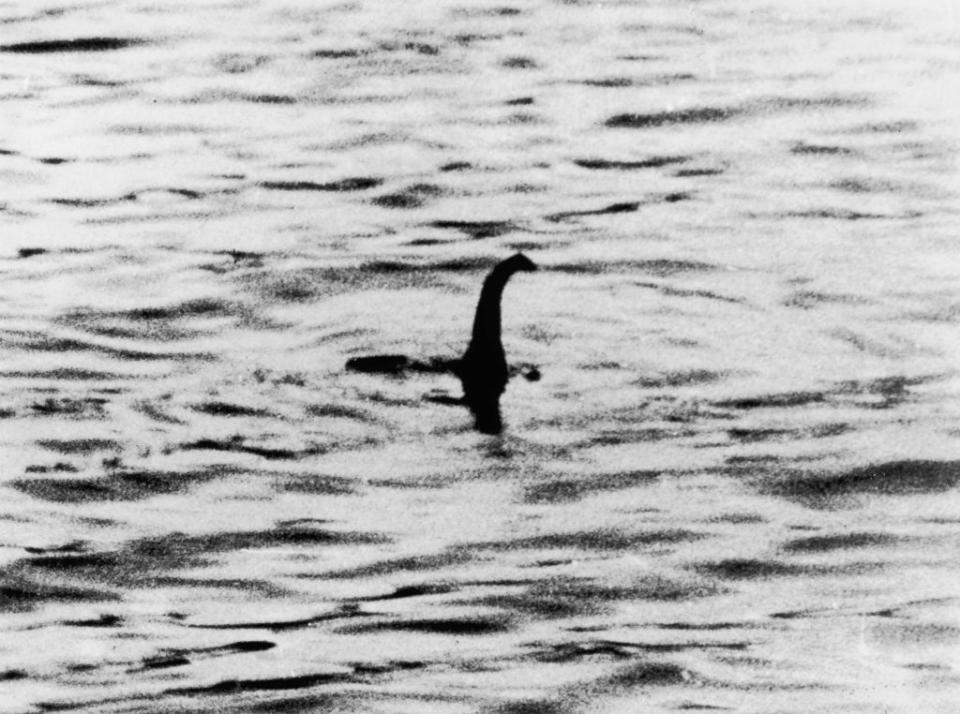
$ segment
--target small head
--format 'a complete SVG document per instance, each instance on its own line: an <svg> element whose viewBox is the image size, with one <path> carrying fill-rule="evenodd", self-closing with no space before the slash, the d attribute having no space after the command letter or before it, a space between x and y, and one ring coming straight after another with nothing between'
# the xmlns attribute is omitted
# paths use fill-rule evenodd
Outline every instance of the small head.
<svg viewBox="0 0 960 714"><path fill-rule="evenodd" d="M509 258L501 262L500 266L506 269L511 273L519 271L532 272L537 270L536 264L522 253L518 252Z"/></svg>

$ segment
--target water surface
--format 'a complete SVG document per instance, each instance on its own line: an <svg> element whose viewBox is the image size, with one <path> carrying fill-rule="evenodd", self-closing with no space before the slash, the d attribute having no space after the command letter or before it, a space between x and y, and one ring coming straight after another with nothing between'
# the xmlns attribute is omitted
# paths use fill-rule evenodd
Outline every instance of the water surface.
<svg viewBox="0 0 960 714"><path fill-rule="evenodd" d="M588 711L949 712L960 695L960 468L957 220L958 18L948 3L637 2L427 3L206 2L133 4L112 2L0 2L0 478L0 700L7 711L286 711L571 713ZM504 341L510 362L543 378L512 380L502 402L507 427L500 438L475 433L467 411L441 402L460 393L454 376L414 371L391 377L345 371L348 358L376 353L447 359L463 351L484 272L519 249L542 267L512 280L504 300Z"/></svg>

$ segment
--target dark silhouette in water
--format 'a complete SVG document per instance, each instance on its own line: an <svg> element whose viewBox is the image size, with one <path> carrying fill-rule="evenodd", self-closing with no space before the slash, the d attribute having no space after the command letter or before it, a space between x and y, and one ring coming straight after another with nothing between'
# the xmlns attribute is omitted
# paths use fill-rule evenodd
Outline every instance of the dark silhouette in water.
<svg viewBox="0 0 960 714"><path fill-rule="evenodd" d="M536 265L522 253L518 253L497 264L485 278L476 310L470 343L461 359L433 358L425 362L413 360L402 354L367 355L349 359L346 364L347 369L360 372L399 375L407 371L428 372L452 372L461 379L464 395L461 400L447 397L431 397L431 401L450 404L466 404L474 414L476 430L494 435L502 430L499 401L510 375L501 339L501 300L504 287L512 275L519 271L536 271ZM540 376L538 368L529 366L524 376L531 381L536 381Z"/></svg>
<svg viewBox="0 0 960 714"><path fill-rule="evenodd" d="M498 400L504 391L509 377L505 354L501 339L501 298L505 285L516 271L536 271L536 265L522 253L518 253L496 265L485 279L478 303L474 320L471 340L465 353L454 369L463 386L464 401L474 414L476 428L483 433L500 433L502 426Z"/></svg>

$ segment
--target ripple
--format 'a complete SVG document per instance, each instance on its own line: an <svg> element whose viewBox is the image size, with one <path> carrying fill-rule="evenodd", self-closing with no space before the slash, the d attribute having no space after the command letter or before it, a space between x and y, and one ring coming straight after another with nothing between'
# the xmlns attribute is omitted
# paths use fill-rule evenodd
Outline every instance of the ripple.
<svg viewBox="0 0 960 714"><path fill-rule="evenodd" d="M505 58L500 62L501 66L510 69L514 69L525 70L538 68L538 63L532 58L524 56L514 56Z"/></svg>
<svg viewBox="0 0 960 714"><path fill-rule="evenodd" d="M638 211L640 204L639 202L623 202L621 203L611 204L602 208L589 210L573 211L563 212L546 215L544 219L553 222L560 222L571 218L587 216L627 213Z"/></svg>
<svg viewBox="0 0 960 714"><path fill-rule="evenodd" d="M639 387L662 389L717 382L728 377L729 373L703 369L692 369L686 370L665 372L658 375L650 375L639 378L635 382Z"/></svg>
<svg viewBox="0 0 960 714"><path fill-rule="evenodd" d="M356 599L362 601L382 601L403 599L455 592L457 590L454 586L446 584L428 583L429 584L412 585L396 588L387 594Z"/></svg>
<svg viewBox="0 0 960 714"><path fill-rule="evenodd" d="M523 699L509 702L485 709L483 713L498 714L571 714L577 710L573 702L555 701L548 699L537 700L533 699Z"/></svg>
<svg viewBox="0 0 960 714"><path fill-rule="evenodd" d="M820 305L837 304L854 305L863 304L864 300L855 295L834 293L826 293L809 290L805 290L795 292L783 301L784 306L795 307L803 309L812 309Z"/></svg>
<svg viewBox="0 0 960 714"><path fill-rule="evenodd" d="M25 259L48 253L48 250L43 248L35 248L27 247L17 249L17 257L20 259Z"/></svg>
<svg viewBox="0 0 960 714"><path fill-rule="evenodd" d="M121 448L120 442L110 439L85 438L68 440L58 439L43 439L36 442L40 447L63 454L79 454L88 455L100 451L113 451Z"/></svg>
<svg viewBox="0 0 960 714"><path fill-rule="evenodd" d="M643 662L623 669L616 674L606 679L606 683L617 688L628 688L658 686L673 686L690 683L693 679L689 671L678 665L670 663L650 662Z"/></svg>
<svg viewBox="0 0 960 714"><path fill-rule="evenodd" d="M644 160L636 161L608 160L604 159L575 159L573 163L581 167L593 170L634 170L655 168L688 162L693 157L687 156L655 156Z"/></svg>
<svg viewBox="0 0 960 714"><path fill-rule="evenodd" d="M26 581L16 576L10 576L4 570L0 570L0 612L28 612L48 602L73 603L88 603L120 600L119 596L113 593L87 588L45 584Z"/></svg>
<svg viewBox="0 0 960 714"><path fill-rule="evenodd" d="M892 133L893 134L901 134L907 132L915 132L921 127L917 121L909 120L901 120L897 121L873 122L856 126L850 130L851 133L882 134Z"/></svg>
<svg viewBox="0 0 960 714"><path fill-rule="evenodd" d="M306 413L312 416L323 418L342 418L356 420L365 423L377 423L377 417L367 410L338 404L317 404L307 406Z"/></svg>
<svg viewBox="0 0 960 714"><path fill-rule="evenodd" d="M358 493L358 487L355 481L341 477L316 474L298 474L288 476L282 483L279 490L295 493L305 493L317 495L352 495Z"/></svg>
<svg viewBox="0 0 960 714"><path fill-rule="evenodd" d="M409 209L423 207L427 199L442 195L445 191L440 187L434 184L418 183L396 192L379 196L372 199L373 204L384 208L399 209Z"/></svg>
<svg viewBox="0 0 960 714"><path fill-rule="evenodd" d="M133 38L103 37L90 37L88 38L78 38L36 41L0 45L0 52L34 54L80 52L97 52L118 50L145 44L146 40Z"/></svg>
<svg viewBox="0 0 960 714"><path fill-rule="evenodd" d="M836 550L880 546L890 546L903 540L896 536L884 533L856 532L852 533L808 537L789 540L783 544L782 549L787 552L815 553L830 552Z"/></svg>
<svg viewBox="0 0 960 714"><path fill-rule="evenodd" d="M563 662L576 661L587 658L593 658L599 655L621 660L635 657L638 653L657 652L679 652L691 649L705 649L712 648L742 650L747 648L748 644L743 642L731 643L704 643L700 642L678 643L646 643L605 640L593 640L585 642L579 641L560 643L549 647L546 651L539 652L534 656L539 660L549 662Z"/></svg>
<svg viewBox="0 0 960 714"><path fill-rule="evenodd" d="M593 474L580 478L562 478L552 477L541 483L526 488L524 494L524 501L528 503L559 503L575 501L597 493L628 489L643 485L647 485L662 475L656 471L632 471L628 472L605 474Z"/></svg>
<svg viewBox="0 0 960 714"><path fill-rule="evenodd" d="M379 186L383 183L383 179L371 177L351 177L335 181L322 183L307 181L264 181L257 184L262 188L270 190L289 191L351 192L367 190Z"/></svg>
<svg viewBox="0 0 960 714"><path fill-rule="evenodd" d="M826 398L825 392L817 392L800 391L731 399L712 402L715 407L747 410L769 408L778 408L802 406L824 402Z"/></svg>
<svg viewBox="0 0 960 714"><path fill-rule="evenodd" d="M609 551L634 550L638 548L695 541L705 537L703 534L683 529L675 529L637 532L631 533L609 529L594 530L565 533L551 533L505 541L497 541L473 544L472 548L512 551L516 550L569 549Z"/></svg>
<svg viewBox="0 0 960 714"><path fill-rule="evenodd" d="M849 395L862 396L867 398L862 405L883 409L895 407L915 398L915 394L910 388L944 379L942 375L922 375L918 376L893 375L889 376L865 380L849 380L837 383L834 390L835 394L839 397Z"/></svg>
<svg viewBox="0 0 960 714"><path fill-rule="evenodd" d="M51 478L35 479L16 479L9 483L14 488L35 498L58 503L85 503L111 501L135 501L156 496L184 492L196 484L225 476L231 472L222 467L213 467L198 471L121 471L96 477L60 479Z"/></svg>
<svg viewBox="0 0 960 714"><path fill-rule="evenodd" d="M681 124L716 123L744 117L796 110L814 110L855 106L864 106L867 102L863 97L846 97L838 96L813 98L769 97L731 106L714 106L694 107L686 109L643 114L627 113L615 115L606 120L604 125L610 128L646 129Z"/></svg>
<svg viewBox="0 0 960 714"><path fill-rule="evenodd" d="M850 155L855 153L851 150L842 146L810 144L803 142L797 142L790 149L791 153L799 155Z"/></svg>
<svg viewBox="0 0 960 714"><path fill-rule="evenodd" d="M380 577L397 573L412 572L424 572L434 570L440 570L453 566L462 565L472 561L477 557L463 548L454 548L438 554L428 554L383 560L357 567L326 572L321 576L325 578L346 579L369 577ZM311 574L307 577L312 578L317 576Z"/></svg>
<svg viewBox="0 0 960 714"><path fill-rule="evenodd" d="M194 629L221 630L233 630L264 629L276 632L308 628L319 623L333 622L338 620L369 616L360 611L351 603L337 610L309 617L290 620L243 621L220 623L192 623L185 626Z"/></svg>
<svg viewBox="0 0 960 714"><path fill-rule="evenodd" d="M69 554L55 554L22 559L7 567L0 577L0 582L14 582L18 584L12 600L15 607L22 601L32 607L31 599L88 600L118 599L111 593L75 587L52 588L43 584L54 577L83 583L108 584L124 588L162 587L223 588L243 590L262 598L283 596L287 591L268 582L251 578L193 578L176 575L186 569L197 568L215 563L218 553L259 549L336 547L383 544L388 540L385 536L374 533L329 530L304 527L279 527L274 529L253 531L222 531L198 535L187 535L176 532L132 541L115 550Z"/></svg>
<svg viewBox="0 0 960 714"><path fill-rule="evenodd" d="M130 376L118 373L106 372L74 368L53 368L55 369L41 370L12 371L0 372L0 377L9 378L47 380L82 381L109 381L130 379Z"/></svg>
<svg viewBox="0 0 960 714"><path fill-rule="evenodd" d="M249 72L266 64L269 62L269 57L262 55L234 52L217 56L210 63L217 69L228 74L240 74Z"/></svg>
<svg viewBox="0 0 960 714"><path fill-rule="evenodd" d="M642 77L609 77L596 79L574 80L575 83L591 87L608 88L618 88L647 87L661 85L668 85L677 82L687 81L696 79L696 75L689 73L673 73L675 74L653 75Z"/></svg>
<svg viewBox="0 0 960 714"><path fill-rule="evenodd" d="M791 218L843 220L850 221L867 220L904 219L919 218L922 214L916 211L907 211L899 214L862 212L850 208L826 208L784 212L781 216Z"/></svg>
<svg viewBox="0 0 960 714"><path fill-rule="evenodd" d="M64 626L71 627L94 628L110 628L119 627L124 624L124 618L114 614L104 613L95 618L83 620L66 620L59 623Z"/></svg>
<svg viewBox="0 0 960 714"><path fill-rule="evenodd" d="M698 581L686 581L655 575L650 575L634 579L627 584L606 584L592 579L565 577L543 578L519 593L501 593L483 596L470 604L481 606L503 608L528 615L549 619L609 613L616 603L643 600L675 602L715 594L717 589Z"/></svg>
<svg viewBox="0 0 960 714"><path fill-rule="evenodd" d="M97 208L104 207L127 201L131 201L135 198L130 194L113 198L74 198L58 197L49 199L50 203L57 205L75 208Z"/></svg>
<svg viewBox="0 0 960 714"><path fill-rule="evenodd" d="M136 362L172 360L177 361L214 361L218 357L211 353L187 352L157 352L112 346L74 338L60 338L37 333L10 333L10 337L3 341L15 343L20 349L35 352L58 352L65 353L88 352L100 353L119 360Z"/></svg>
<svg viewBox="0 0 960 714"><path fill-rule="evenodd" d="M680 169L672 174L676 177L697 177L721 175L725 172L725 168L705 167L703 168L696 168Z"/></svg>
<svg viewBox="0 0 960 714"><path fill-rule="evenodd" d="M72 553L81 553L87 551L87 544L82 541L72 541L58 546L46 547L24 547L25 551L32 554Z"/></svg>
<svg viewBox="0 0 960 714"><path fill-rule="evenodd" d="M214 451L250 454L269 460L295 460L319 454L325 453L326 449L320 446L299 450L259 446L244 443L246 438L241 435L237 435L226 439L220 439L204 438L180 444L178 448L184 451Z"/></svg>
<svg viewBox="0 0 960 714"><path fill-rule="evenodd" d="M716 270L718 266L698 261L677 259L656 258L644 260L603 261L587 260L576 263L558 263L550 265L541 265L542 269L574 274L591 275L637 272L653 274L660 277L664 277L691 272L704 272Z"/></svg>
<svg viewBox="0 0 960 714"><path fill-rule="evenodd" d="M346 634L361 634L373 632L421 632L425 633L458 636L475 636L507 632L512 629L511 624L507 618L499 617L475 617L471 618L435 618L388 621L350 625L340 628L338 632Z"/></svg>
<svg viewBox="0 0 960 714"><path fill-rule="evenodd" d="M690 289L683 289L656 283L637 282L636 286L654 289L665 295L675 297L693 297L719 301L734 304L743 304L743 300L718 294L708 290Z"/></svg>
<svg viewBox="0 0 960 714"><path fill-rule="evenodd" d="M815 474L796 473L790 478L762 486L764 492L788 498L814 508L827 508L843 505L845 497L866 494L892 496L942 493L953 489L960 485L960 461L919 461L906 460L889 462L856 468L839 474Z"/></svg>
<svg viewBox="0 0 960 714"><path fill-rule="evenodd" d="M315 50L311 53L311 57L318 59L351 59L359 57L369 53L369 50L361 49L345 48L347 49L321 49Z"/></svg>
<svg viewBox="0 0 960 714"><path fill-rule="evenodd" d="M279 691L314 687L338 683L349 683L358 681L354 674L336 673L324 673L274 678L225 680L207 686L173 688L163 691L167 695L184 696L238 694L248 692Z"/></svg>
<svg viewBox="0 0 960 714"><path fill-rule="evenodd" d="M440 166L439 170L443 172L456 172L469 170L475 167L470 162L462 161L453 161Z"/></svg>
<svg viewBox="0 0 960 714"><path fill-rule="evenodd" d="M612 128L626 128L635 129L654 128L667 125L726 121L735 117L741 116L746 113L743 108L729 107L701 107L683 110L642 114L618 114L606 120L605 126Z"/></svg>
<svg viewBox="0 0 960 714"><path fill-rule="evenodd" d="M775 577L803 575L809 572L807 568L778 561L742 558L730 558L722 560L697 564L693 569L703 574L716 576L724 579L741 580L764 579Z"/></svg>
<svg viewBox="0 0 960 714"><path fill-rule="evenodd" d="M438 220L428 224L432 227L442 229L457 230L475 239L481 239L500 236L518 229L515 224L509 221L470 221L448 220Z"/></svg>
<svg viewBox="0 0 960 714"><path fill-rule="evenodd" d="M267 651L276 647L276 643L268 641L256 640L240 641L211 647L191 648L174 648L166 651L162 654L149 657L143 659L140 666L140 670L166 669L172 667L189 665L199 660L228 655Z"/></svg>
<svg viewBox="0 0 960 714"><path fill-rule="evenodd" d="M267 410L254 408L225 402L215 401L193 405L193 409L198 412L215 416L234 417L268 417L272 414Z"/></svg>
<svg viewBox="0 0 960 714"><path fill-rule="evenodd" d="M79 399L69 398L56 398L50 397L42 402L33 403L30 407L35 414L46 416L63 416L73 418L83 418L102 419L106 417L106 406L110 400L103 398L88 397Z"/></svg>
<svg viewBox="0 0 960 714"><path fill-rule="evenodd" d="M298 103L298 98L289 95L271 94L242 94L232 95L228 94L223 97L226 99L234 99L250 103L261 104L290 105Z"/></svg>
<svg viewBox="0 0 960 714"><path fill-rule="evenodd" d="M58 462L52 465L29 465L25 467L25 473L44 473L76 473L80 470L71 464L64 462Z"/></svg>

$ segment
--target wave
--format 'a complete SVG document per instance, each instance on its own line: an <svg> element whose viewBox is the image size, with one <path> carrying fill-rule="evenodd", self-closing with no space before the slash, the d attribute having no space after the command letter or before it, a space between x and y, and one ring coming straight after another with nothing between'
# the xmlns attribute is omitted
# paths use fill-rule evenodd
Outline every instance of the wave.
<svg viewBox="0 0 960 714"><path fill-rule="evenodd" d="M827 96L823 97L767 97L746 102L738 105L693 107L685 109L642 114L636 113L617 114L607 119L603 125L609 128L644 129L675 125L723 122L732 120L792 111L806 111L832 108L855 107L865 106L868 102L865 98L853 96Z"/></svg>
<svg viewBox="0 0 960 714"><path fill-rule="evenodd" d="M125 49L146 44L146 40L138 38L104 37L81 37L64 39L32 41L0 45L0 52L23 54L69 53L78 52L101 52Z"/></svg>

